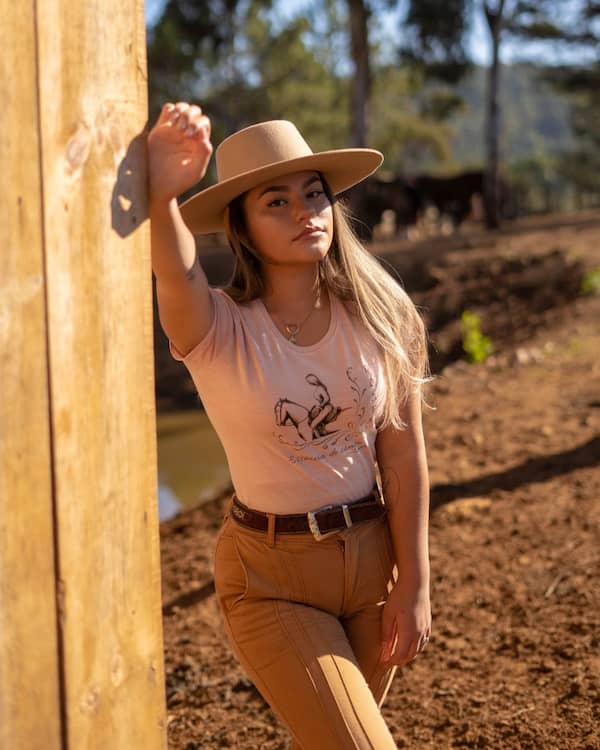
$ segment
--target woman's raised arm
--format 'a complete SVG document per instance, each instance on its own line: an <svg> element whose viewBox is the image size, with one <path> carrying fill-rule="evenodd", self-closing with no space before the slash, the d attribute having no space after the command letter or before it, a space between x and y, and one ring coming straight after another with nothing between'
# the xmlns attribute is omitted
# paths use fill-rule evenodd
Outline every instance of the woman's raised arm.
<svg viewBox="0 0 600 750"><path fill-rule="evenodd" d="M212 152L210 137L210 122L198 106L181 102L176 104L165 104L157 121L148 136L149 192L149 209L151 224L151 241L152 267L155 275L160 322L166 334L182 354L187 354L207 333L212 323L214 312L207 279L198 261L194 237L183 221L175 198L197 183L205 174Z"/></svg>

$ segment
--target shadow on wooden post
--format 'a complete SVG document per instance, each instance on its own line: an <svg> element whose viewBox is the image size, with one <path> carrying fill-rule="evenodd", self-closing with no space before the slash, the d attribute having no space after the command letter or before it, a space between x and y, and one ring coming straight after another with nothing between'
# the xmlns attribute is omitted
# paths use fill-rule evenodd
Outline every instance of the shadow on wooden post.
<svg viewBox="0 0 600 750"><path fill-rule="evenodd" d="M112 227L119 236L123 238L127 237L139 227L148 216L148 210L146 196L147 174L147 147L146 143L147 131L145 129L130 142L125 155L118 167L117 178L113 189L111 203Z"/></svg>

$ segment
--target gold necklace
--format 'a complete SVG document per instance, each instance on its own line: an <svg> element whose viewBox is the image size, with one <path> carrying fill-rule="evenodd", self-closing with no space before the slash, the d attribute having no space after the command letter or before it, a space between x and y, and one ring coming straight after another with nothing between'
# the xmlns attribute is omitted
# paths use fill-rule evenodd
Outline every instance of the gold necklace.
<svg viewBox="0 0 600 750"><path fill-rule="evenodd" d="M296 344L296 339L302 328L314 311L316 309L320 308L321 304L320 293L320 282L319 284L316 299L314 304L311 308L309 312L300 323L284 323L284 328L289 341L292 343Z"/></svg>

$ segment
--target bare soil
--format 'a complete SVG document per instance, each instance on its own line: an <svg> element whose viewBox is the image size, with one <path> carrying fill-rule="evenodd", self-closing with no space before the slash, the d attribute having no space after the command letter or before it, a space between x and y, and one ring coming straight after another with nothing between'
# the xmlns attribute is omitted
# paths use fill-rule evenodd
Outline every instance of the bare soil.
<svg viewBox="0 0 600 750"><path fill-rule="evenodd" d="M600 213L533 219L494 234L476 233L411 245L389 244L378 249L400 272L430 325L436 378L429 388L425 422L431 474L431 538L433 635L427 651L397 674L383 710L399 748L493 748L497 750L597 750L600 746L600 332L600 295L580 295L582 274L600 265ZM233 658L222 631L212 581L213 540L227 499L224 494L161 525L162 573L169 744L171 750L226 748L281 750L287 747L287 734ZM460 315L465 308L480 313L483 331L493 339L497 352L483 364L469 365L462 359Z"/></svg>

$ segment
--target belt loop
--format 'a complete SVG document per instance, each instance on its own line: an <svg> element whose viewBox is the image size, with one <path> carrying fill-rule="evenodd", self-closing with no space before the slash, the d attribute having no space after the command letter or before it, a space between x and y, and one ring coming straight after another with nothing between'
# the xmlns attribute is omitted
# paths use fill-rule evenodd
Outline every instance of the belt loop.
<svg viewBox="0 0 600 750"><path fill-rule="evenodd" d="M268 520L267 539L269 547L275 547L275 527L276 519L274 514L268 512Z"/></svg>
<svg viewBox="0 0 600 750"><path fill-rule="evenodd" d="M234 492L228 499L225 506L225 509L223 517L223 521L226 521L231 514L231 510L234 500L236 496Z"/></svg>

